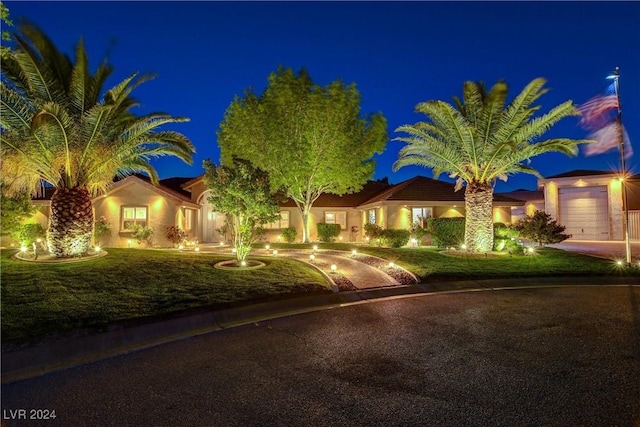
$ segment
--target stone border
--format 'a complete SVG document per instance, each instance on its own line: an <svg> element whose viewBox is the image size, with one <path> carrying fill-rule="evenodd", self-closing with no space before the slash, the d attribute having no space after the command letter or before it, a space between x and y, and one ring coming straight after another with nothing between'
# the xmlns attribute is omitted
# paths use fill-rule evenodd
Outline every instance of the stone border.
<svg viewBox="0 0 640 427"><path fill-rule="evenodd" d="M96 254L95 253L89 256L80 257L58 258L31 259L23 258L19 256L22 253L18 250L19 251L10 258L20 261L38 264L61 264L76 263L88 261L101 258L109 254L104 250L100 250L100 252Z"/></svg>
<svg viewBox="0 0 640 427"><path fill-rule="evenodd" d="M214 263L214 268L225 270L238 271L242 271L253 270L265 267L266 265L264 262L256 260L246 260L247 266L237 266L238 260L228 260L224 261L221 261L215 264Z"/></svg>

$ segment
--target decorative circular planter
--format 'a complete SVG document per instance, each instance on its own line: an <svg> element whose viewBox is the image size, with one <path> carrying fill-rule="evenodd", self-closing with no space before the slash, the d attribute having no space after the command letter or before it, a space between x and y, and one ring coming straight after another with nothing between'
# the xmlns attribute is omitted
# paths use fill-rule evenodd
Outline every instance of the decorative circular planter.
<svg viewBox="0 0 640 427"><path fill-rule="evenodd" d="M213 268L229 270L242 271L257 269L261 268L266 266L266 264L260 261L254 260L247 260L246 265L242 265L236 260L230 260L226 261L222 261L215 264Z"/></svg>
<svg viewBox="0 0 640 427"><path fill-rule="evenodd" d="M87 255L61 258L56 258L47 253L39 254L36 260L31 252L26 254L21 252L14 254L12 258L23 261L34 263L47 263L51 264L62 263L74 263L87 261L99 258L107 255L108 254L105 250L101 250L98 252L93 252Z"/></svg>

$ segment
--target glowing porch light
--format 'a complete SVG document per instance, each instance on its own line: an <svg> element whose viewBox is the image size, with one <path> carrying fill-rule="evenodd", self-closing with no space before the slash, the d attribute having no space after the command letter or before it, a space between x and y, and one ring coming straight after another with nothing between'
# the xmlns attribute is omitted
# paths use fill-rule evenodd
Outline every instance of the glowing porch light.
<svg viewBox="0 0 640 427"><path fill-rule="evenodd" d="M332 272L336 272L337 268L336 264L332 264L331 266L331 270Z"/></svg>

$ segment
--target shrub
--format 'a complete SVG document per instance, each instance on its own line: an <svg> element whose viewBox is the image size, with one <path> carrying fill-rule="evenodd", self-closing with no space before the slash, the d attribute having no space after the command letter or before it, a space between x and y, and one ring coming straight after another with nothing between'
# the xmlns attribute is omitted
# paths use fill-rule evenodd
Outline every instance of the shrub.
<svg viewBox="0 0 640 427"><path fill-rule="evenodd" d="M524 217L515 224L515 229L519 231L521 236L528 239L536 242L541 246L548 244L559 243L571 237L572 236L564 233L566 227L562 226L552 219L550 215L542 211L537 210L533 215Z"/></svg>
<svg viewBox="0 0 640 427"><path fill-rule="evenodd" d="M320 241L325 242L331 242L335 241L335 238L339 236L341 229L340 224L335 224L319 223L317 224L318 230L318 236Z"/></svg>
<svg viewBox="0 0 640 427"><path fill-rule="evenodd" d="M150 247L152 243L152 238L154 231L152 227L144 226L139 224L135 224L129 229L133 231L131 236L140 244L145 241Z"/></svg>
<svg viewBox="0 0 640 427"><path fill-rule="evenodd" d="M383 229L379 225L369 223L364 225L365 236L369 237L371 240L380 239L382 235Z"/></svg>
<svg viewBox="0 0 640 427"><path fill-rule="evenodd" d="M174 244L179 244L186 240L187 236L186 232L185 232L178 227L176 226L170 226L172 227L167 227L166 236L166 238Z"/></svg>
<svg viewBox="0 0 640 427"><path fill-rule="evenodd" d="M464 236L465 218L429 218L427 221L428 228L431 233L433 245L439 247L447 247L456 246L464 241Z"/></svg>
<svg viewBox="0 0 640 427"><path fill-rule="evenodd" d="M29 246L36 242L38 238L44 239L46 236L46 232L44 228L39 224L30 223L20 225L11 233L11 237L17 242L21 245Z"/></svg>
<svg viewBox="0 0 640 427"><path fill-rule="evenodd" d="M381 238L386 246L390 246L394 248L399 248L405 246L408 242L411 234L409 230L399 229L386 229L382 231Z"/></svg>
<svg viewBox="0 0 640 427"><path fill-rule="evenodd" d="M287 227L289 228L284 228L281 233L282 237L283 240L288 243L293 243L295 240L297 236L297 232L295 227Z"/></svg>
<svg viewBox="0 0 640 427"><path fill-rule="evenodd" d="M494 251L501 251L506 250L510 252L519 252L522 246L518 243L519 231L512 226L508 226L503 223L494 223Z"/></svg>
<svg viewBox="0 0 640 427"><path fill-rule="evenodd" d="M417 240L418 245L421 245L423 238L430 233L425 220L425 224L424 228L420 223L421 222L414 222L412 225L411 231L411 235Z"/></svg>
<svg viewBox="0 0 640 427"><path fill-rule="evenodd" d="M94 242L100 245L100 241L105 235L109 234L112 227L110 223L106 219L103 215L97 220L95 221L94 226Z"/></svg>

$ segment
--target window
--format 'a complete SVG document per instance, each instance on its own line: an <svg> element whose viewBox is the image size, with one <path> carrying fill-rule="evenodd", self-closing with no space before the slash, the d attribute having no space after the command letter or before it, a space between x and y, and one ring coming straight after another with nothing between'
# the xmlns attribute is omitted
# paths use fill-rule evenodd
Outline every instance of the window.
<svg viewBox="0 0 640 427"><path fill-rule="evenodd" d="M425 219L432 217L432 208L430 207L427 208L423 207L421 208L412 208L412 225L418 224L422 227L426 226Z"/></svg>
<svg viewBox="0 0 640 427"><path fill-rule="evenodd" d="M367 215L369 224L375 224L376 222L376 210L375 208L373 209L369 209Z"/></svg>
<svg viewBox="0 0 640 427"><path fill-rule="evenodd" d="M121 226L121 230L130 230L133 225L138 225L147 226L148 214L147 216L148 208L146 207L124 207L123 205L121 215L122 221Z"/></svg>
<svg viewBox="0 0 640 427"><path fill-rule="evenodd" d="M340 224L342 230L345 230L347 227L347 222L346 218L347 216L345 211L332 211L334 212L326 211L324 217L324 222L328 224Z"/></svg>
<svg viewBox="0 0 640 427"><path fill-rule="evenodd" d="M279 229L288 228L289 226L289 211L281 211L280 214L280 219L268 224L265 224L264 227L266 229Z"/></svg>

